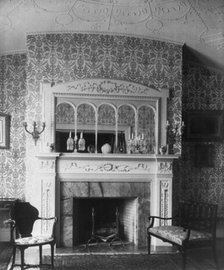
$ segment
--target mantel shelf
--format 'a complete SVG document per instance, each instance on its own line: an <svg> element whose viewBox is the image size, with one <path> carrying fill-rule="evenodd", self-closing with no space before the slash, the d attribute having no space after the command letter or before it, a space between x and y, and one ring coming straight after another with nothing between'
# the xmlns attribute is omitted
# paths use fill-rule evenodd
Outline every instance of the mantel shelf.
<svg viewBox="0 0 224 270"><path fill-rule="evenodd" d="M105 154L97 153L99 154L92 153L94 154L86 153L65 153L51 152L47 153L41 153L36 156L38 159L45 158L47 159L52 158L69 159L90 160L94 159L95 160L137 160L135 161L143 160L147 160L151 161L156 160L168 160L177 159L181 156L179 155L155 155L151 154L147 155L141 154Z"/></svg>

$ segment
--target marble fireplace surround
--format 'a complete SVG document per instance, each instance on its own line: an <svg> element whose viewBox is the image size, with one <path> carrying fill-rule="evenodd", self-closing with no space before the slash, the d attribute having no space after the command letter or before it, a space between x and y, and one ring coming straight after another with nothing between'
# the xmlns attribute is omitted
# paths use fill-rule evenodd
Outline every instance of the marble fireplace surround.
<svg viewBox="0 0 224 270"><path fill-rule="evenodd" d="M127 155L123 154L117 155L113 154L107 155L96 155L68 153L64 154L56 153L43 153L38 156L38 175L41 187L41 191L40 202L42 215L48 216L55 215L59 218L57 229L57 247L73 247L73 218L72 214L73 208L73 198L85 198L130 197L134 197L138 198L135 243L138 247L146 246L146 230L148 223L148 217L150 213L156 215L171 216L172 212L172 193L173 159L178 157L171 155ZM154 245L157 245L155 241Z"/></svg>

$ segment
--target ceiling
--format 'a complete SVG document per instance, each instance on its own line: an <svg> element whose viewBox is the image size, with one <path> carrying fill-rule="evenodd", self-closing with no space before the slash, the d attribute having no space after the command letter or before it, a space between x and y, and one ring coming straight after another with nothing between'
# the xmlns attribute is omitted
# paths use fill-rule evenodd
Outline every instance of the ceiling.
<svg viewBox="0 0 224 270"><path fill-rule="evenodd" d="M26 35L30 33L63 32L93 32L125 34L142 36L154 39L159 39L177 42L178 43L184 43L201 57L203 62L206 59L219 68L224 68L224 0L0 0L0 54L5 54L24 51L26 50Z"/></svg>

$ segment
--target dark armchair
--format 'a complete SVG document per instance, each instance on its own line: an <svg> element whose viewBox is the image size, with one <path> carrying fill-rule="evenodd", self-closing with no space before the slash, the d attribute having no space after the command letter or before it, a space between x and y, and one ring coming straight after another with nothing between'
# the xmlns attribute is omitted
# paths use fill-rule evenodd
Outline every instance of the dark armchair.
<svg viewBox="0 0 224 270"><path fill-rule="evenodd" d="M176 218L164 218L156 216L149 216L150 225L147 229L148 245L148 254L152 253L151 252L151 237L156 237L177 247L182 255L182 266L184 270L186 266L186 259L187 249L191 247L210 245L213 251L214 260L217 268L216 245L216 231L217 209L217 205L205 203L187 202L180 202L179 207L178 214ZM159 226L154 226L155 220L159 220Z"/></svg>
<svg viewBox="0 0 224 270"><path fill-rule="evenodd" d="M50 245L51 251L51 267L55 266L54 265L54 256L55 234L55 226L57 221L57 217L45 218L39 217L39 213L37 209L28 202L24 202L16 201L11 210L11 218L5 222L11 224L11 234L12 238L11 240L13 247L13 255L11 269L15 266L19 266L23 269L34 266L25 263L25 259L24 258L26 249L31 247L38 246L39 248L39 266L43 265L42 262L42 247L45 245ZM45 234L37 235L33 235L33 230L34 226L45 226L47 229ZM21 264L15 264L16 249L20 249L21 259Z"/></svg>

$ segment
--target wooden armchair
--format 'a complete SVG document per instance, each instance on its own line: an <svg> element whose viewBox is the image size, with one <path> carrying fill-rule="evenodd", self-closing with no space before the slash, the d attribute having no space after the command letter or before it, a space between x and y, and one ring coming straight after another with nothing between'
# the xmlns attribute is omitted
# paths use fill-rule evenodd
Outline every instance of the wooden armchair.
<svg viewBox="0 0 224 270"><path fill-rule="evenodd" d="M156 216L149 216L150 225L147 229L148 245L148 254L152 253L151 252L151 238L152 236L160 239L165 242L171 243L178 248L182 255L182 268L185 269L186 265L186 250L190 247L199 245L200 247L204 246L208 244L212 247L214 259L217 268L216 245L216 231L217 209L217 205L205 203L187 202L180 202L179 205L178 216L175 218L164 218ZM156 219L160 222L159 226L153 226ZM167 225L169 221L171 225Z"/></svg>
<svg viewBox="0 0 224 270"><path fill-rule="evenodd" d="M11 234L12 238L11 240L13 247L13 253L12 264L10 269L12 269L16 266L20 266L22 270L26 268L32 267L35 265L26 264L24 259L25 251L26 249L31 247L38 246L39 248L39 264L35 266L42 266L42 247L45 245L50 245L51 249L51 267L55 266L54 265L54 256L55 234L55 226L57 221L57 217L45 218L39 217L39 213L37 209L27 202L22 202L16 201L11 210L11 218L5 222L11 224ZM48 229L46 234L42 235L33 235L33 228L37 222L40 222L39 226L47 226ZM21 257L21 264L15 264L16 251L17 247L20 251Z"/></svg>

